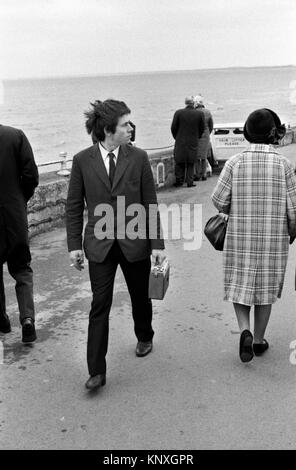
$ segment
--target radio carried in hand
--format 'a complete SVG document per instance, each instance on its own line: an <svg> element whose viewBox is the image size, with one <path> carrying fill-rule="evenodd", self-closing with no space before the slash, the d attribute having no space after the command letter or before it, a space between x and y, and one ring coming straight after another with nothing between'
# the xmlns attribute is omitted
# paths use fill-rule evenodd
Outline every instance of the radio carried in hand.
<svg viewBox="0 0 296 470"><path fill-rule="evenodd" d="M165 259L162 264L156 265L152 265L151 268L149 280L149 291L148 296L152 299L162 300L164 297L169 284L169 277L170 267L169 263L167 259Z"/></svg>

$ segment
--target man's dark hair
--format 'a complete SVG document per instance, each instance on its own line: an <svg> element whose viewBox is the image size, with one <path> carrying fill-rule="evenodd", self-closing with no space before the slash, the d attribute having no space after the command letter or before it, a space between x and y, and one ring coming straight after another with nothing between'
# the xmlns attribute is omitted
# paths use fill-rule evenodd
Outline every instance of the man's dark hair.
<svg viewBox="0 0 296 470"><path fill-rule="evenodd" d="M103 102L97 100L93 103L90 103L92 108L84 113L87 118L85 124L87 132L92 136L94 142L97 141L105 141L105 136L104 129L114 134L118 123L119 118L126 114L130 114L130 110L124 102L111 99L108 99Z"/></svg>

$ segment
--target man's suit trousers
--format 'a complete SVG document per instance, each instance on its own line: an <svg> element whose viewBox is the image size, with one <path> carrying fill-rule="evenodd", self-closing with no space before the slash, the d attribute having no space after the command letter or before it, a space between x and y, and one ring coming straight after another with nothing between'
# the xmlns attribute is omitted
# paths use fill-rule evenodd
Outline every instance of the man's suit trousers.
<svg viewBox="0 0 296 470"><path fill-rule="evenodd" d="M138 340L145 342L152 340L154 333L152 327L152 303L148 296L149 277L150 273L151 265L150 257L143 260L131 263L127 261L116 239L105 259L102 263L97 263L89 261L89 274L93 296L89 318L87 352L87 358L89 374L92 376L106 372L106 357L108 346L109 324L109 315L112 303L114 282L116 271L119 264L123 272L131 299L135 334Z"/></svg>
<svg viewBox="0 0 296 470"><path fill-rule="evenodd" d="M21 323L25 318L29 317L34 320L35 316L33 294L33 272L30 266L30 263L19 265L15 262L13 263L8 260L7 262L8 270L10 274L16 281L15 288L16 294L19 310L19 319ZM3 264L0 264L0 315L2 318L6 316L5 293L3 278Z"/></svg>
<svg viewBox="0 0 296 470"><path fill-rule="evenodd" d="M19 233L25 233L22 239L16 241L16 237L12 231L8 228L8 230L0 207L0 315L3 319L6 315L5 291L3 279L3 266L6 261L7 263L8 271L16 282L15 287L16 294L19 310L19 319L21 323L27 317L35 319L34 303L33 296L33 272L30 265L31 259L31 255L25 227L19 227Z"/></svg>

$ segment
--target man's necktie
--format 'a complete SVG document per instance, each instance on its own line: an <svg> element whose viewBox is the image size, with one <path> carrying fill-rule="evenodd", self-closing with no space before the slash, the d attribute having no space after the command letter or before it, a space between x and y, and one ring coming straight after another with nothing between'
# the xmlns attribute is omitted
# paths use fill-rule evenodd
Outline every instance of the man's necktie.
<svg viewBox="0 0 296 470"><path fill-rule="evenodd" d="M112 185L113 181L115 172L115 160L114 162L115 155L112 153L108 153L109 161L109 179L112 187Z"/></svg>

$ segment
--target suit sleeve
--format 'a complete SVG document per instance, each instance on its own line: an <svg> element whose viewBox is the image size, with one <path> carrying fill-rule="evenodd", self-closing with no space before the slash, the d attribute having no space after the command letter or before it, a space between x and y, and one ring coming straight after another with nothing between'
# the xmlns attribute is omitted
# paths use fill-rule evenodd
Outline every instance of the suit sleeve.
<svg viewBox="0 0 296 470"><path fill-rule="evenodd" d="M84 202L85 192L82 174L79 164L76 158L74 156L72 167L67 198L66 207L66 225L67 237L68 251L78 250L82 250L82 240L83 222Z"/></svg>
<svg viewBox="0 0 296 470"><path fill-rule="evenodd" d="M179 126L179 115L177 111L174 115L173 120L171 126L171 132L174 138L175 140L176 138Z"/></svg>
<svg viewBox="0 0 296 470"><path fill-rule="evenodd" d="M27 202L33 195L36 187L38 186L39 180L38 168L35 162L33 152L30 144L27 138L21 129L20 132L19 162L20 166L21 185L24 196Z"/></svg>
<svg viewBox="0 0 296 470"><path fill-rule="evenodd" d="M157 201L154 179L149 160L147 153L145 151L144 163L143 165L141 186L142 190L142 203L145 209L146 213L147 235L150 239L151 249L159 249L161 250L165 248L161 225L160 218Z"/></svg>
<svg viewBox="0 0 296 470"><path fill-rule="evenodd" d="M220 212L227 214L229 214L231 205L232 187L232 165L230 160L226 161L226 162L220 175L217 183L211 196L214 205L218 210Z"/></svg>

